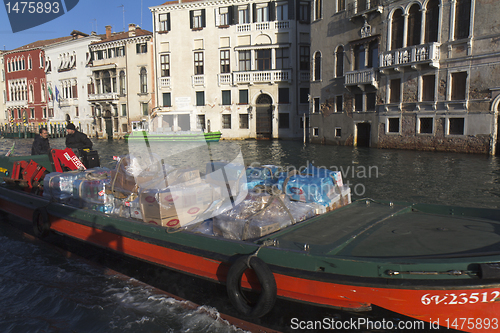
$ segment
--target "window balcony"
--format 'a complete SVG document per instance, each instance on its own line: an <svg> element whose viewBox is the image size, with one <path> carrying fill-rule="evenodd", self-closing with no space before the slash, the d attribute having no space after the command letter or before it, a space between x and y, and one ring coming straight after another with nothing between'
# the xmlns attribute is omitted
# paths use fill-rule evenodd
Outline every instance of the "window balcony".
<svg viewBox="0 0 500 333"><path fill-rule="evenodd" d="M270 26L270 22L258 22L260 23L255 23L255 29L256 31L269 30L271 25Z"/></svg>
<svg viewBox="0 0 500 333"><path fill-rule="evenodd" d="M193 87L198 86L205 86L205 82L204 77L205 79L204 75L193 75L192 78L192 83Z"/></svg>
<svg viewBox="0 0 500 333"><path fill-rule="evenodd" d="M310 80L310 72L308 71L300 71L300 78L299 78L301 82L309 82Z"/></svg>
<svg viewBox="0 0 500 333"><path fill-rule="evenodd" d="M70 106L77 105L76 100L72 98L67 98L65 99L60 99L60 105L61 107L65 107Z"/></svg>
<svg viewBox="0 0 500 333"><path fill-rule="evenodd" d="M243 32L260 31L274 29L278 30L282 30L289 29L290 27L290 21L286 20L288 21L277 21L265 22L261 22L242 24L236 25L236 32L239 33Z"/></svg>
<svg viewBox="0 0 500 333"><path fill-rule="evenodd" d="M161 89L170 88L171 86L171 78L169 77L159 77L158 80L159 80L158 84L160 88Z"/></svg>
<svg viewBox="0 0 500 333"><path fill-rule="evenodd" d="M28 101L26 100L18 100L16 101L8 101L5 103L7 108L23 107L23 108L27 106Z"/></svg>
<svg viewBox="0 0 500 333"><path fill-rule="evenodd" d="M439 68L440 52L439 48L441 44L437 43L429 43L427 44L417 45L385 52L380 55L380 66L381 70L386 69L390 69L399 70L399 67L406 66L410 66L415 69L424 64L428 64L432 67Z"/></svg>
<svg viewBox="0 0 500 333"><path fill-rule="evenodd" d="M348 4L347 13L351 20L357 17L364 16L370 13L375 12L382 13L383 9L382 4L382 0L354 0Z"/></svg>
<svg viewBox="0 0 500 333"><path fill-rule="evenodd" d="M91 94L88 95L88 100L90 101L109 100L118 100L119 98L118 93L114 92L110 92L112 93Z"/></svg>
<svg viewBox="0 0 500 333"><path fill-rule="evenodd" d="M232 74L230 73L226 73L222 74L218 74L218 82L219 86L226 85L232 85Z"/></svg>
<svg viewBox="0 0 500 333"><path fill-rule="evenodd" d="M291 70L271 70L269 71L260 71L242 72L238 72L234 73L234 80L235 84L247 84L268 83L272 84L276 82L291 82Z"/></svg>
<svg viewBox="0 0 500 333"><path fill-rule="evenodd" d="M347 72L345 74L345 82L344 84L346 87L351 86L357 86L364 90L364 85L371 85L378 89L378 74L375 68L368 68L366 69L358 70Z"/></svg>

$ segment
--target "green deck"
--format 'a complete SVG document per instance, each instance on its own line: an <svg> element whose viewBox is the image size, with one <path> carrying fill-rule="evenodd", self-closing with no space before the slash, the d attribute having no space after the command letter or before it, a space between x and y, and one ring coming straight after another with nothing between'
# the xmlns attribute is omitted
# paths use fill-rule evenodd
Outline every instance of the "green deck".
<svg viewBox="0 0 500 333"><path fill-rule="evenodd" d="M185 142L200 141L213 142L218 142L221 136L221 132L196 132L181 134L175 132L169 133L149 133L145 131L136 131L124 137L127 141L143 141L145 140L150 141Z"/></svg>

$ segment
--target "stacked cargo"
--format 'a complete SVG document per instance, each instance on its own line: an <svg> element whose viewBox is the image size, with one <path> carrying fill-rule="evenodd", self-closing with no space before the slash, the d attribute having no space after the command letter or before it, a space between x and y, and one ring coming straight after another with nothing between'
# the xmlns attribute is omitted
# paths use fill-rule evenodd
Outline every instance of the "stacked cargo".
<svg viewBox="0 0 500 333"><path fill-rule="evenodd" d="M45 177L44 197L80 208L93 210L126 218L133 218L143 222L165 227L176 228L189 226L190 230L210 235L239 240L255 239L267 235L314 216L343 206L351 202L349 187L343 184L341 173L311 166L299 172L282 172L278 166L272 165L246 168L242 165L234 162L217 161L207 163L205 177L195 168L178 169L166 164L153 154L145 158L128 155L122 157L114 170L99 168L78 172L52 173Z"/></svg>

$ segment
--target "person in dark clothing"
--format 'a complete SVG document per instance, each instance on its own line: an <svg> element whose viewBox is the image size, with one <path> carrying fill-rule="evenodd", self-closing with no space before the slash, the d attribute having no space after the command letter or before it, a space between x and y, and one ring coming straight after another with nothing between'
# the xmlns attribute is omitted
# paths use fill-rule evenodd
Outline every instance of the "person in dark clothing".
<svg viewBox="0 0 500 333"><path fill-rule="evenodd" d="M92 145L93 145L92 141L87 137L87 135L81 132L77 131L75 126L73 123L69 123L66 127L67 132L66 141L66 146L67 148L78 149L92 149Z"/></svg>
<svg viewBox="0 0 500 333"><path fill-rule="evenodd" d="M48 137L49 136L47 128L40 128L39 133L40 134L36 135L32 145L32 148L31 155L39 155L48 154L50 151L50 146L49 142Z"/></svg>

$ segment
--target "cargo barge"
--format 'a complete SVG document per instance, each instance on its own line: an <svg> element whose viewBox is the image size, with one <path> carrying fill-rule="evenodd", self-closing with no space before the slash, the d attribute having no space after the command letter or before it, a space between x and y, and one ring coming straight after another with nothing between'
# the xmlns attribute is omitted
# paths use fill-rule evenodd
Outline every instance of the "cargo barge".
<svg viewBox="0 0 500 333"><path fill-rule="evenodd" d="M212 224L212 234L201 232L206 219L177 228L162 225L162 216L158 225L142 220L122 217L53 200L22 188L18 184L6 182L0 186L0 210L32 222L37 236L43 237L52 232L64 235L166 268L226 285L229 299L244 317L259 317L271 312L277 297L293 301L351 311L369 311L376 306L419 320L445 325L462 318L474 318L473 322L455 328L469 332L498 329L498 315L500 308L500 210L382 201L364 199L291 224L278 230L272 229L260 236L241 239L214 232L216 223ZM24 157L1 157L0 170L10 170L14 161ZM257 291L257 297L253 302L246 299L246 290ZM35 158L39 164L50 168L50 161L43 156Z"/></svg>

